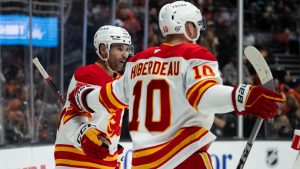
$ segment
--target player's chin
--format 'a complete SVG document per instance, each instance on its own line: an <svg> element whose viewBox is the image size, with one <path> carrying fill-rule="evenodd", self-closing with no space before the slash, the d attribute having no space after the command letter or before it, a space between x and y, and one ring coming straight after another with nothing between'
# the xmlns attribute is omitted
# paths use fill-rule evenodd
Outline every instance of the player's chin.
<svg viewBox="0 0 300 169"><path fill-rule="evenodd" d="M117 70L120 71L123 69L123 68L125 64L124 63L120 63L119 65L118 63Z"/></svg>

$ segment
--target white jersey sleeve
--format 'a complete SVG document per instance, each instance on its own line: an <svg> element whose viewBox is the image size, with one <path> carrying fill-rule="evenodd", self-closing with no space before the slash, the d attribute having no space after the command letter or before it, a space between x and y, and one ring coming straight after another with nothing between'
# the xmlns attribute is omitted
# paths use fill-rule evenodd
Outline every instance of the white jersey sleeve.
<svg viewBox="0 0 300 169"><path fill-rule="evenodd" d="M231 99L231 93L233 88L229 86L223 86L221 77L217 61L212 61L201 59L190 60L191 68L187 71L186 78L186 88L187 98L192 106L197 110L204 114L211 113L225 113L233 111L233 107Z"/></svg>
<svg viewBox="0 0 300 169"><path fill-rule="evenodd" d="M100 112L107 111L111 113L114 112L119 109L123 109L127 107L128 103L128 94L124 94L129 91L125 91L126 87L128 84L125 83L124 76L122 76L122 77L110 83L109 83L105 85L107 86L103 87L103 91L100 86L98 89L94 90L88 94L86 98L89 109L90 108L97 112Z"/></svg>

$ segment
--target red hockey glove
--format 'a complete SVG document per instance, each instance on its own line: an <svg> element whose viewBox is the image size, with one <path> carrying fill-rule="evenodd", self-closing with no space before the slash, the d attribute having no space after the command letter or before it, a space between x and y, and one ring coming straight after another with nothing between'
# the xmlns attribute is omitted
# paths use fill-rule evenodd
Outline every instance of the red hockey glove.
<svg viewBox="0 0 300 169"><path fill-rule="evenodd" d="M68 99L72 107L77 111L81 111L93 113L94 111L87 106L86 99L87 94L94 90L95 88L95 86L87 84L88 83L78 82L77 81L76 86L73 90L69 95L69 99Z"/></svg>
<svg viewBox="0 0 300 169"><path fill-rule="evenodd" d="M242 84L239 85L234 87L234 89L232 93L232 100L235 111L238 115L245 115L249 114L266 119L273 118L279 108L276 102L283 102L285 101L283 97L281 95L260 86L253 86Z"/></svg>
<svg viewBox="0 0 300 169"><path fill-rule="evenodd" d="M95 125L89 124L85 124L81 126L80 132L77 138L77 141L80 145L82 149L86 155L91 157L95 159L102 159L106 158L109 154L108 144L109 146L111 143L107 137L106 134L97 129Z"/></svg>

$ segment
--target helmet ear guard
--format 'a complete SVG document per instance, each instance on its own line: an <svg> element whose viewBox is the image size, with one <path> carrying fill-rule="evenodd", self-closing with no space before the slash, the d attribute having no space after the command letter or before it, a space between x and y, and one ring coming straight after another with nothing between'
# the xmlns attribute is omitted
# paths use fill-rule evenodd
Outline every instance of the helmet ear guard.
<svg viewBox="0 0 300 169"><path fill-rule="evenodd" d="M96 50L97 55L104 61L105 61L106 63L109 58L109 53L107 58L103 58L100 54L99 47L100 44L104 44L109 52L111 45L112 44L116 44L116 43L120 44L131 45L131 43L132 43L130 34L124 28L118 27L116 26L107 25L100 27L94 36L94 46Z"/></svg>
<svg viewBox="0 0 300 169"><path fill-rule="evenodd" d="M98 46L99 46L98 49L98 54L97 52L97 48L96 51L97 55L98 55L100 59L106 62L108 61L109 55L110 45L109 47L107 44L100 43ZM105 51L108 55L106 56L102 54L104 53L100 51Z"/></svg>
<svg viewBox="0 0 300 169"><path fill-rule="evenodd" d="M164 5L161 9L159 13L159 26L162 33L164 37L171 34L184 34L187 39L194 42L200 37L200 31L206 29L206 23L199 9L191 3L183 1L176 1L176 2ZM188 36L185 29L185 23L188 22L192 22L196 26L197 32L197 36L193 39Z"/></svg>

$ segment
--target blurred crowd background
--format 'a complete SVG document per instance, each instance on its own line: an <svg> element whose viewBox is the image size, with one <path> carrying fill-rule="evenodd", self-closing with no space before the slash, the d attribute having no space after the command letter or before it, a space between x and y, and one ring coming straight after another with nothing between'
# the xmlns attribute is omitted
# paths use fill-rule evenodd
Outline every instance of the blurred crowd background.
<svg viewBox="0 0 300 169"><path fill-rule="evenodd" d="M0 0L0 15L12 15L16 14L29 16L30 3L32 6L32 16L45 17L58 17L58 45L54 47L48 47L6 44L0 45L0 145L11 146L37 143L54 143L61 106L37 70L31 64L32 57L38 57L45 68L61 91L65 93L72 75L76 68L83 64L93 63L97 58L93 44L93 35L99 27L106 24L113 24L126 28L132 36L135 53L144 49L145 33L147 31L147 47L158 45L163 42L157 21L159 9L170 0L149 0L148 21L145 25L146 0L87 0L86 21L84 17L84 0L78 0L34 0L30 1L10 0ZM291 140L294 129L300 129L300 17L300 0L244 0L244 29L243 46L255 45L266 59L272 70L277 91L286 98L286 102L280 105L280 109L274 119L265 121L259 133L258 139L284 139ZM238 83L237 49L238 45L238 1L222 0L191 0L195 5L199 7L207 22L207 30L201 33L201 37L197 43L206 47L217 57L225 84L234 86ZM237 116L233 113L221 115L216 115L213 131L221 139L242 139L237 136ZM244 59L243 74L244 83L260 85L259 80L250 64ZM248 138L256 118L249 116L243 118L243 137ZM130 140L126 123L128 118L125 114L121 140L126 141ZM0 23L0 36L1 34L1 21Z"/></svg>

